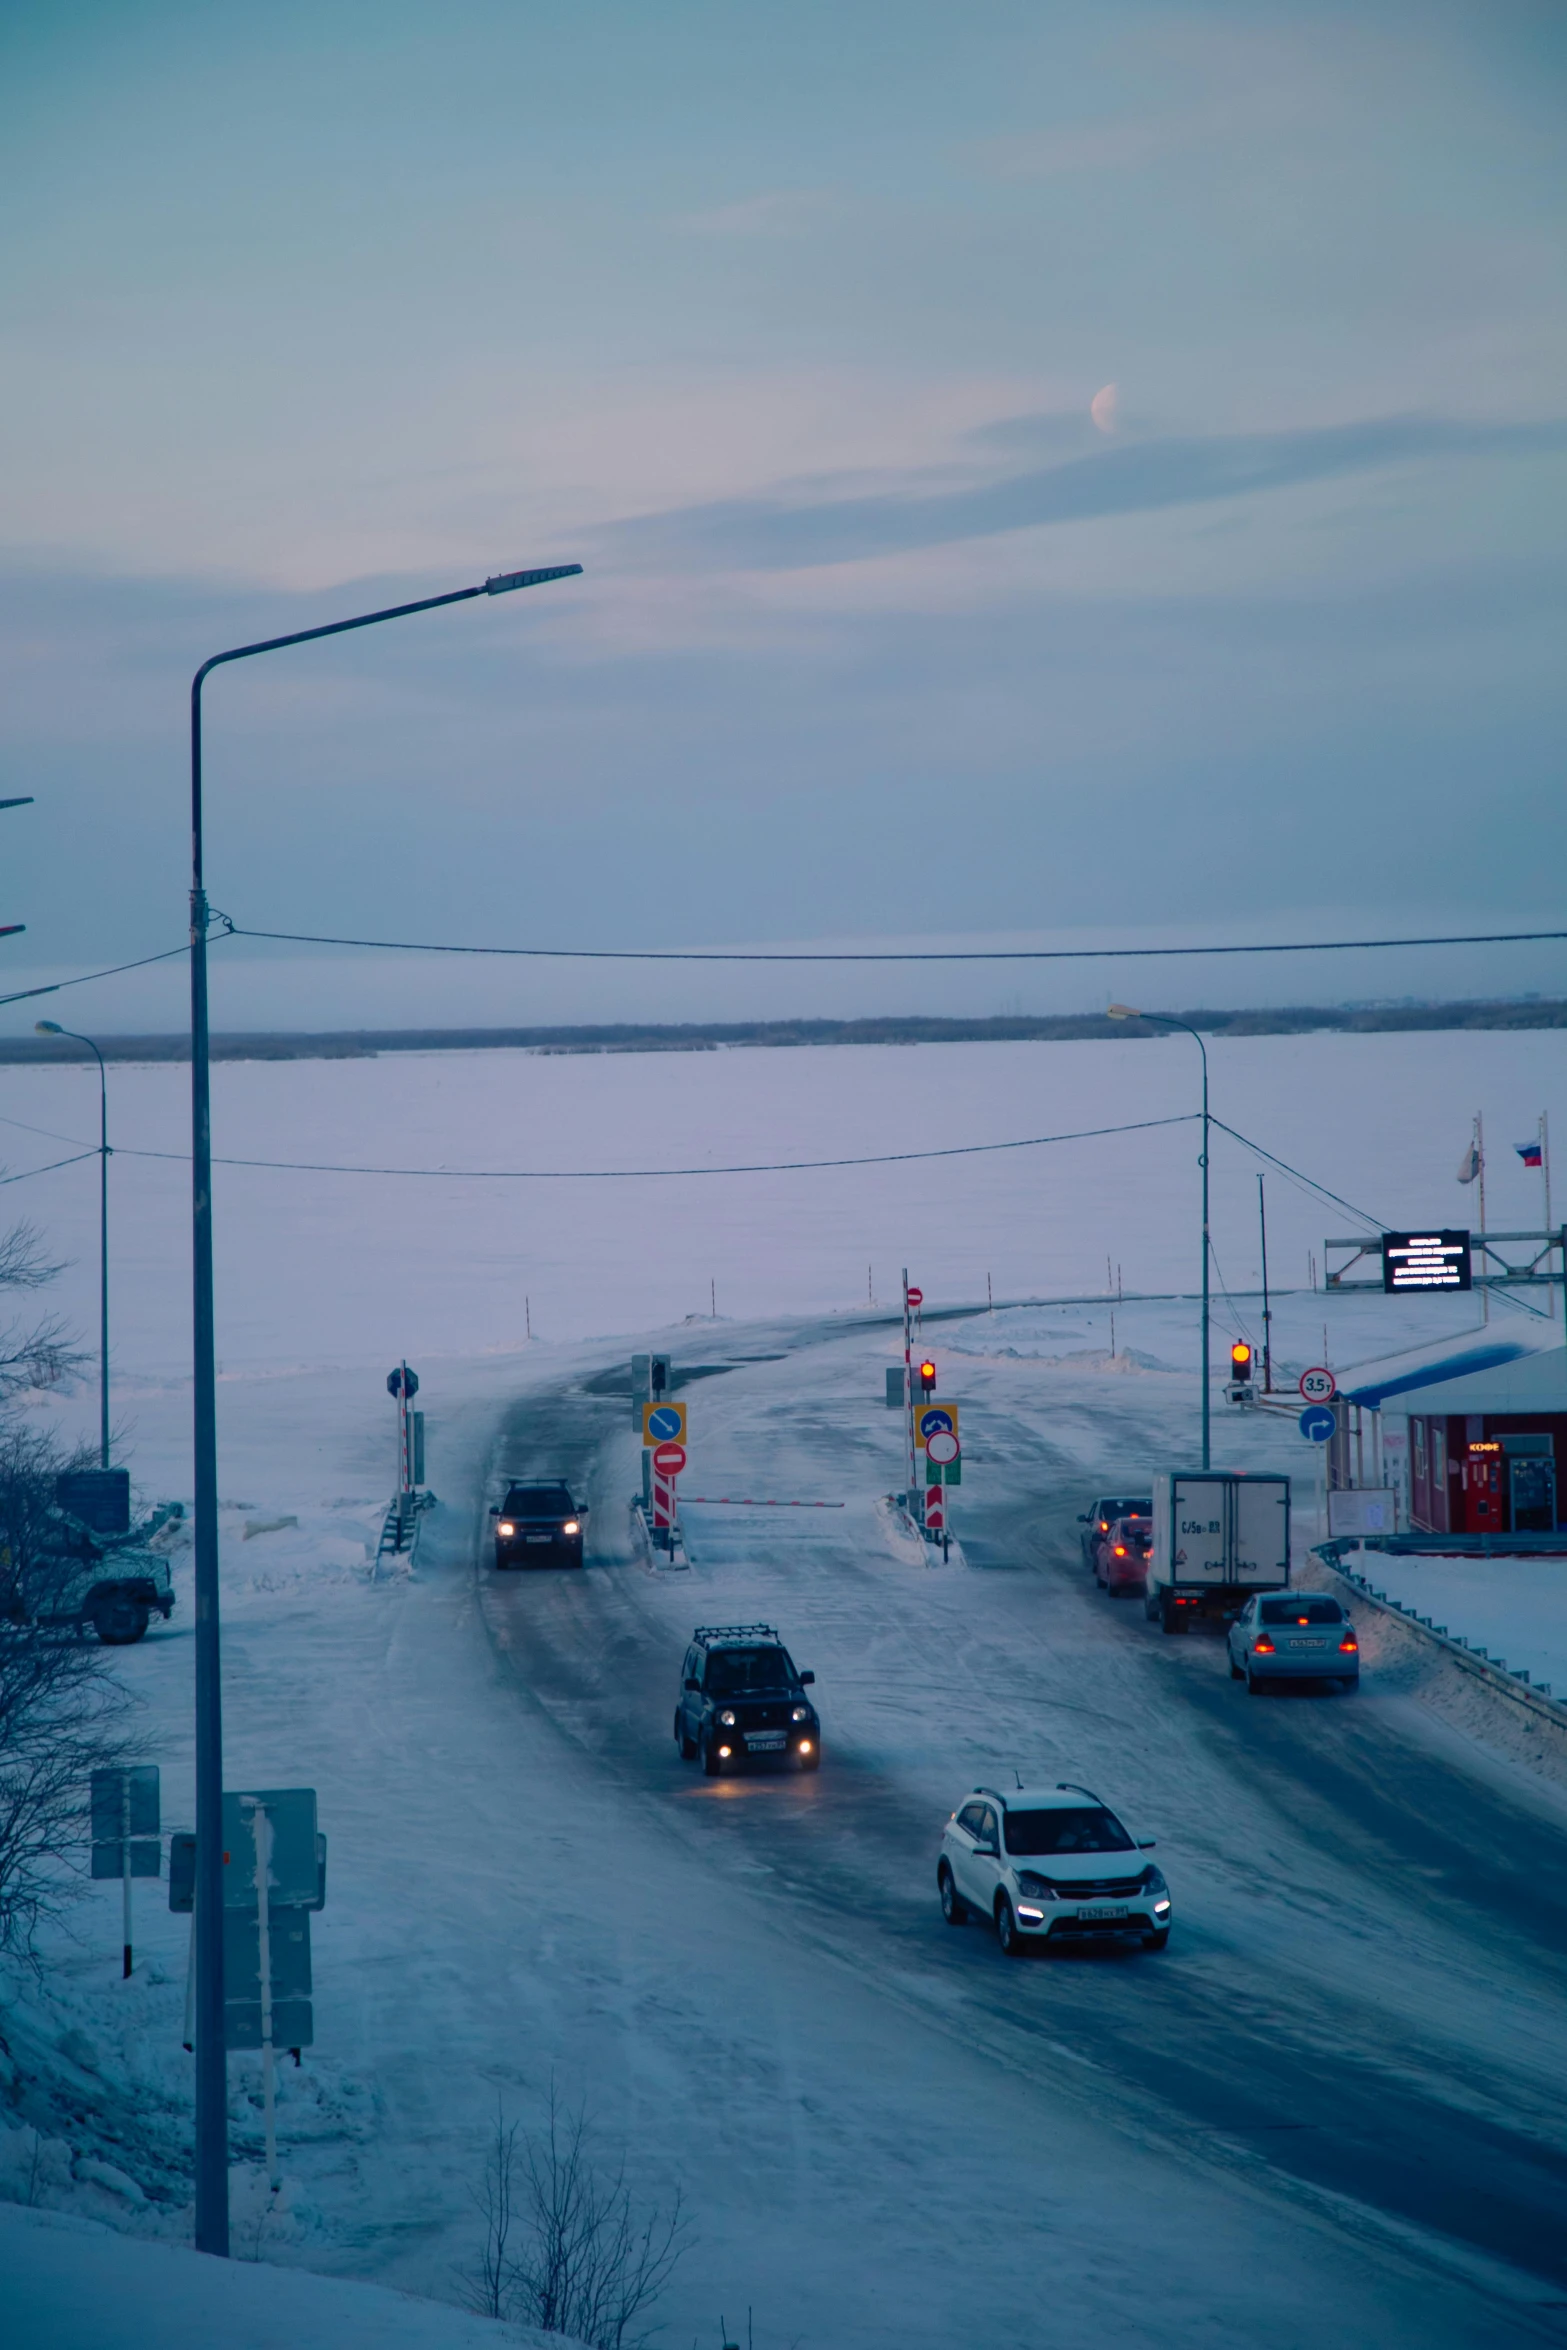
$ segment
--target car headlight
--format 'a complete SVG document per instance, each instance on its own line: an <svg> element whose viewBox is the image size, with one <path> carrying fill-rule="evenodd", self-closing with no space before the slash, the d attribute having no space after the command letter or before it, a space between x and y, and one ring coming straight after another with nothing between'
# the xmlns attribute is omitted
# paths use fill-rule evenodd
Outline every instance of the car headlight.
<svg viewBox="0 0 1567 2350"><path fill-rule="evenodd" d="M499 1536L510 1537L517 1531L514 1522L502 1520L498 1522L496 1530Z"/></svg>
<svg viewBox="0 0 1567 2350"><path fill-rule="evenodd" d="M804 1704L797 1704L791 1710L791 1720L796 1723L801 1723L810 1720L811 1716L810 1708Z"/></svg>
<svg viewBox="0 0 1567 2350"><path fill-rule="evenodd" d="M1156 1866L1150 1865L1144 1871L1141 1880L1141 1888L1147 1893L1157 1895L1167 1894L1168 1886L1160 1870Z"/></svg>
<svg viewBox="0 0 1567 2350"><path fill-rule="evenodd" d="M1017 1883L1020 1892L1036 1900L1053 1900L1058 1897L1051 1881L1035 1872L1026 1870L1018 1872Z"/></svg>
<svg viewBox="0 0 1567 2350"><path fill-rule="evenodd" d="M732 1729L736 1724L736 1715L734 1711L726 1709L720 1712L719 1719L721 1726Z"/></svg>
<svg viewBox="0 0 1567 2350"><path fill-rule="evenodd" d="M562 1527L562 1533L568 1536L575 1535L580 1532L580 1523L576 1518L566 1520Z"/></svg>

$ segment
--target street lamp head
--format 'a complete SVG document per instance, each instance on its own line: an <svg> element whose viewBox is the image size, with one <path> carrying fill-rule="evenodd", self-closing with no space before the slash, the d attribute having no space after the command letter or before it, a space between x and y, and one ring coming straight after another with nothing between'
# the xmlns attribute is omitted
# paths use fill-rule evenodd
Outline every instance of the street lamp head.
<svg viewBox="0 0 1567 2350"><path fill-rule="evenodd" d="M1107 1009L1107 1017L1114 1020L1126 1020L1144 1017L1142 1013L1134 1008L1119 1004L1112 1004Z"/></svg>
<svg viewBox="0 0 1567 2350"><path fill-rule="evenodd" d="M579 563L562 565L500 574L486 579L484 592L492 596L581 574L583 568Z"/></svg>
<svg viewBox="0 0 1567 2350"><path fill-rule="evenodd" d="M35 1023L35 1032L42 1035L61 1035L65 1032L58 1024L47 1020L41 1020Z"/></svg>

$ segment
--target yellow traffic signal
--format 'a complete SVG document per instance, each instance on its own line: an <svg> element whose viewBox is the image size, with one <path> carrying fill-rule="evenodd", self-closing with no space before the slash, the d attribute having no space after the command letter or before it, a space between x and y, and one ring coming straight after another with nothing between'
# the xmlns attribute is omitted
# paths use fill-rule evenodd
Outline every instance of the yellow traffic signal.
<svg viewBox="0 0 1567 2350"><path fill-rule="evenodd" d="M928 1397L935 1389L937 1380L937 1370L934 1362L927 1359L922 1361L919 1367L919 1376L922 1393Z"/></svg>
<svg viewBox="0 0 1567 2350"><path fill-rule="evenodd" d="M1237 1381L1248 1381L1252 1375L1253 1351L1249 1345L1243 1342L1236 1342L1231 1349L1232 1377Z"/></svg>

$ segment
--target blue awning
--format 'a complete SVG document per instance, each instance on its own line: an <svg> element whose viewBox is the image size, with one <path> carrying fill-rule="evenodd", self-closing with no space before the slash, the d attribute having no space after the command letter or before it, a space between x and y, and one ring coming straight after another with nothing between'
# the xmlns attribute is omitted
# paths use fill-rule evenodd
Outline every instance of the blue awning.
<svg viewBox="0 0 1567 2350"><path fill-rule="evenodd" d="M1458 1349L1435 1360L1399 1369L1390 1364L1381 1372L1343 1385L1340 1391L1346 1400L1378 1410L1388 1398L1447 1383L1520 1360L1537 1350L1519 1341L1498 1339Z"/></svg>

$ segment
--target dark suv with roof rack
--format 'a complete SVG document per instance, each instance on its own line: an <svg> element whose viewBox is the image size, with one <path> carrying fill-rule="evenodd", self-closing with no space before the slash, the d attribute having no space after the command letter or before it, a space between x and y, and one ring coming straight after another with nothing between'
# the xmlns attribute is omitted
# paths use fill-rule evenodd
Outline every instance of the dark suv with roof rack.
<svg viewBox="0 0 1567 2350"><path fill-rule="evenodd" d="M574 1502L568 1487L560 1481L512 1482L502 1503L491 1508L496 1546L495 1564L498 1569L544 1564L559 1560L579 1568L583 1562L583 1530L588 1511Z"/></svg>
<svg viewBox="0 0 1567 2350"><path fill-rule="evenodd" d="M798 1670L774 1627L762 1624L696 1627L684 1664L681 1693L674 1717L674 1737L684 1760L700 1759L705 1775L716 1776L753 1759L776 1760L808 1772L819 1768L821 1749L819 1717L805 1693L815 1674Z"/></svg>

